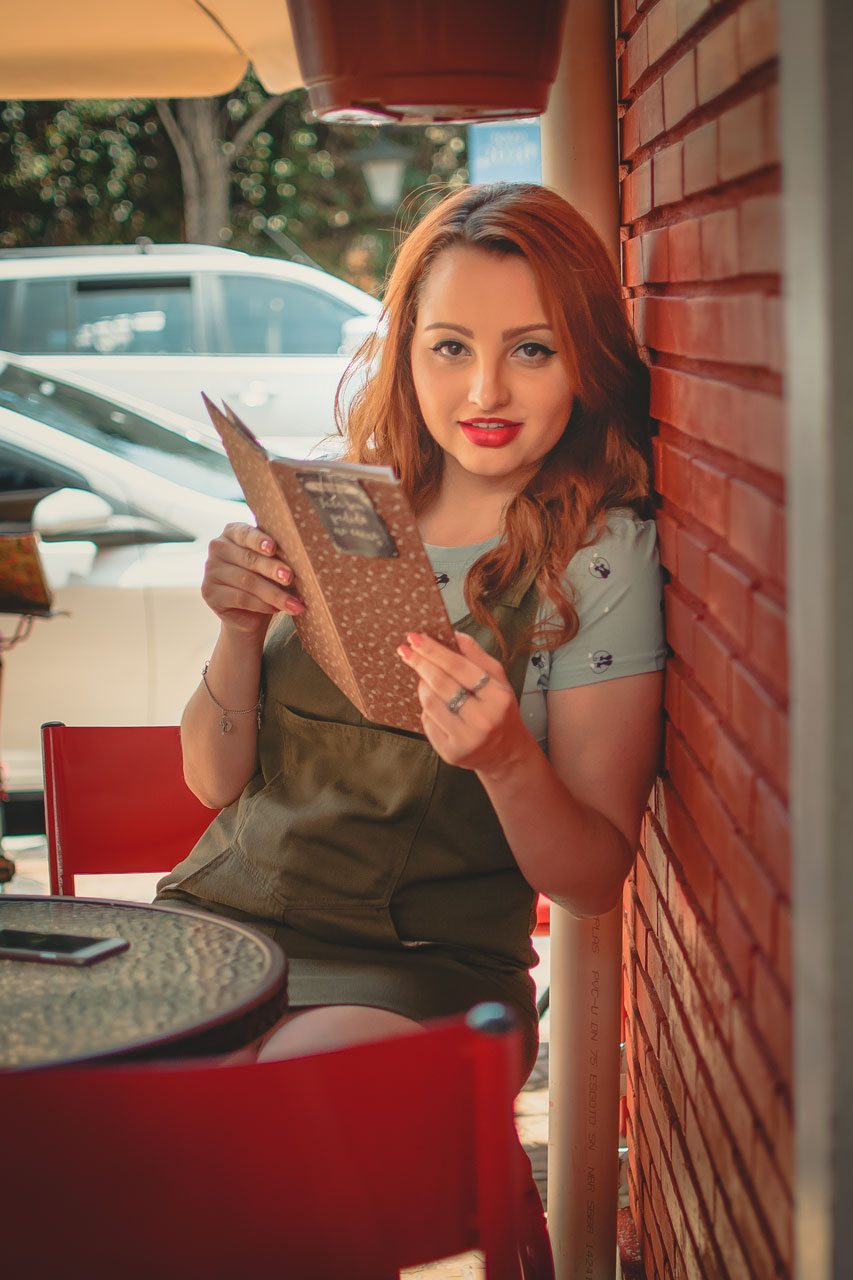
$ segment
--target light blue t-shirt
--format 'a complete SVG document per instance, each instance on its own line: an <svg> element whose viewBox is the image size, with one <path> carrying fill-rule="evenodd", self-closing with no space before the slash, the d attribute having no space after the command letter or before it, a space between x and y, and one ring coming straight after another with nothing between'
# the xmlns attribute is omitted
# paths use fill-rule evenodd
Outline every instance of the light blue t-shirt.
<svg viewBox="0 0 853 1280"><path fill-rule="evenodd" d="M573 639L556 650L532 652L520 704L524 721L544 750L547 740L547 691L577 687L619 677L663 669L666 654L662 610L662 584L654 520L643 521L628 509L612 510L597 542L576 552L565 574L574 588L574 606L578 614L579 630ZM425 546L452 622L457 622L469 612L464 600L464 582L469 568L486 551L497 544L498 537L483 542L459 547ZM540 609L540 622L547 617L547 608Z"/></svg>

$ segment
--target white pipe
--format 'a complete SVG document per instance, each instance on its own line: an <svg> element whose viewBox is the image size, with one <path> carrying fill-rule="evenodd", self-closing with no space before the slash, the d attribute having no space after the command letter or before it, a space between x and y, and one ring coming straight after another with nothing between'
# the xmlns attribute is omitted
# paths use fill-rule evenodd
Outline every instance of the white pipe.
<svg viewBox="0 0 853 1280"><path fill-rule="evenodd" d="M619 1039L621 963L621 909L595 920L578 920L554 906L551 913L550 1090L548 1165L548 1219L557 1280L613 1280L616 1267L616 1224L618 1175ZM619 255L619 211L615 65L615 15L612 0L568 0L559 73L541 122L544 184L562 193L593 224L617 263Z"/></svg>

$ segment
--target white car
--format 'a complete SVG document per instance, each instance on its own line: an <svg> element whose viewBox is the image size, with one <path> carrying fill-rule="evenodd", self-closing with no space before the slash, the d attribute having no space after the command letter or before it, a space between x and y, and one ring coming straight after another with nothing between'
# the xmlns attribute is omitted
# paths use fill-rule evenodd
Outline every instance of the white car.
<svg viewBox="0 0 853 1280"><path fill-rule="evenodd" d="M8 362L0 371L0 515L8 529L33 526L41 533L41 558L54 595L55 616L34 620L28 637L3 653L0 753L12 802L38 801L42 791L39 725L51 719L76 724L132 724L177 723L217 635L217 620L201 600L200 585L209 541L230 519L253 521L216 433L164 413L157 417L128 401L112 400ZM8 640L21 619L0 615L0 636ZM23 829L10 819L8 832Z"/></svg>
<svg viewBox="0 0 853 1280"><path fill-rule="evenodd" d="M0 251L0 348L61 377L87 377L113 389L160 404L197 421L206 420L200 392L229 403L273 453L303 457L334 429L334 400L339 381L354 351L379 320L382 305L372 296L329 273L295 263L202 245L155 245L143 240L136 245Z"/></svg>

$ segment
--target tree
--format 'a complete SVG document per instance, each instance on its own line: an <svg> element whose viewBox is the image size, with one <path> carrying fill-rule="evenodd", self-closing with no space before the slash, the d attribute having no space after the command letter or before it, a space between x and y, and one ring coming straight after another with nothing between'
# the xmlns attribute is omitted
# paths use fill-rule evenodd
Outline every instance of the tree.
<svg viewBox="0 0 853 1280"><path fill-rule="evenodd" d="M47 103L0 102L0 173L5 173L0 246L130 242L143 234L158 242L198 241L312 261L371 290L379 289L393 244L393 215L379 214L369 199L357 154L376 139L375 127L327 124L310 119L304 90L270 98L250 75L234 93L208 99ZM403 201L414 219L439 189L466 181L464 130L444 125L387 130L409 153Z"/></svg>

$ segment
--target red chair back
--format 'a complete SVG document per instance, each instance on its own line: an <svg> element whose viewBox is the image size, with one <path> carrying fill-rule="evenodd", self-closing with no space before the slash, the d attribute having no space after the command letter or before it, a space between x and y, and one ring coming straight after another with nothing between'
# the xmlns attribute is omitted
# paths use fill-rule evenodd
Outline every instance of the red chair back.
<svg viewBox="0 0 853 1280"><path fill-rule="evenodd" d="M179 729L175 726L114 727L84 727L49 724L42 726L45 810L51 893L75 896L74 875L167 871L185 857L216 814L188 790L183 777Z"/></svg>
<svg viewBox="0 0 853 1280"><path fill-rule="evenodd" d="M518 1280L524 1161L513 1127L513 1090L519 1074L519 1040L502 1005L483 1005L463 1019L437 1024L411 1035L290 1060L247 1065L171 1064L56 1069L6 1074L3 1078L3 1154L18 1187L27 1189L4 1220L1 1255L8 1275L122 1276L123 1280L196 1276L226 1280L242 1275L380 1280L406 1268L474 1249L485 1250L488 1280Z"/></svg>

